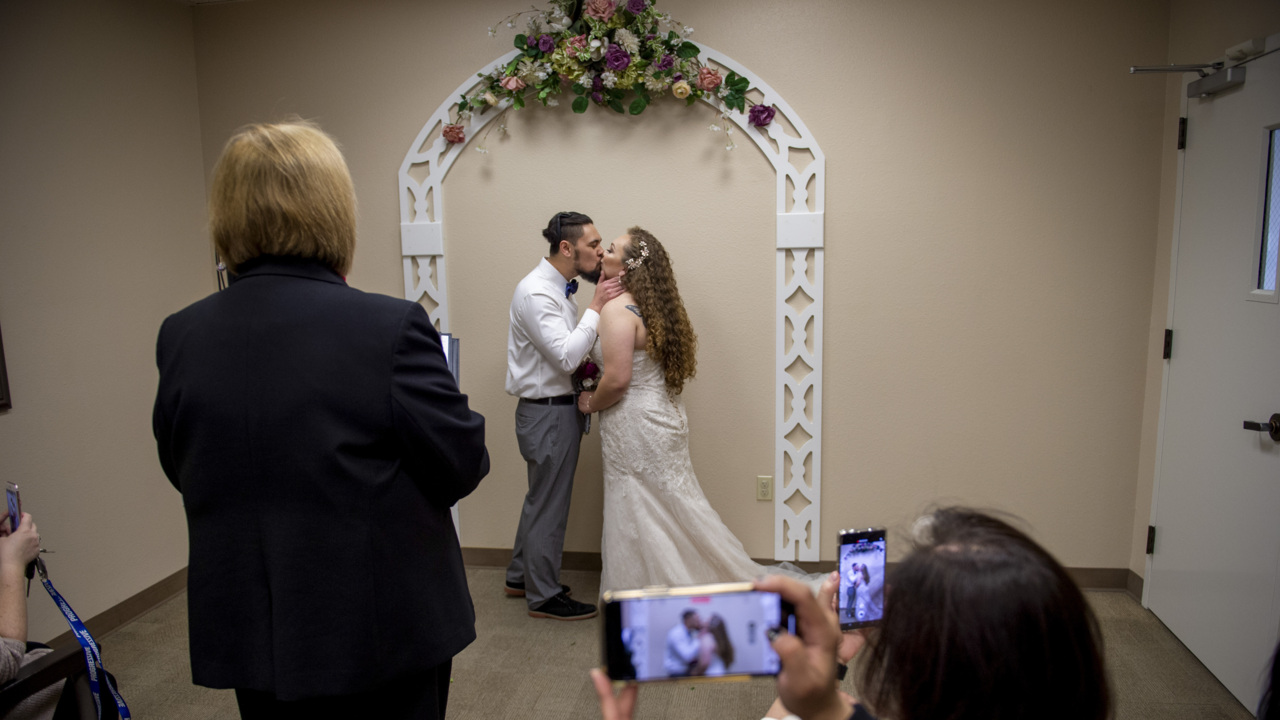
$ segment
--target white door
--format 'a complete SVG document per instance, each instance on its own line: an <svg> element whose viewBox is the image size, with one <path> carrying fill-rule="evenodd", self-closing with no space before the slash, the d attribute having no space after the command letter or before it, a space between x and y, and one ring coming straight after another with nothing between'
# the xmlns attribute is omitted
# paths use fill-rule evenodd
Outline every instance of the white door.
<svg viewBox="0 0 1280 720"><path fill-rule="evenodd" d="M1262 676L1280 635L1280 446L1266 434L1243 429L1243 421L1265 421L1280 410L1280 309L1274 291L1259 290L1259 266L1268 264L1260 250L1267 220L1264 214L1271 139L1279 135L1268 130L1280 126L1280 56L1280 51L1248 62L1245 85L1207 99L1187 99L1187 137L1180 176L1181 200L1175 244L1172 313L1173 343L1168 369L1161 453L1154 509L1156 539L1147 582L1149 607L1249 710L1256 710L1262 688ZM1273 205L1272 229L1280 222L1280 207ZM1268 40L1267 50L1280 48L1280 35Z"/></svg>

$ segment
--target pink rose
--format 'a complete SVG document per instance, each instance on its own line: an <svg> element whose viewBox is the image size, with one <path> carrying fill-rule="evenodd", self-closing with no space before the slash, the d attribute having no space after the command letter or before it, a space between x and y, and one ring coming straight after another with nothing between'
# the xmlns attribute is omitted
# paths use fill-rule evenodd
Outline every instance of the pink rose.
<svg viewBox="0 0 1280 720"><path fill-rule="evenodd" d="M516 76L509 76L503 78L500 83L502 87L509 91L516 92L525 88L526 84L523 80Z"/></svg>
<svg viewBox="0 0 1280 720"><path fill-rule="evenodd" d="M465 142L465 132L462 124L450 124L444 126L442 133L447 142L454 144L461 144Z"/></svg>
<svg viewBox="0 0 1280 720"><path fill-rule="evenodd" d="M608 22L615 11L615 4L613 0L587 0L583 11L585 15L596 19L602 22Z"/></svg>
<svg viewBox="0 0 1280 720"><path fill-rule="evenodd" d="M586 34L569 38L566 42L565 49L567 53L575 55L584 52L588 51L588 40Z"/></svg>
<svg viewBox="0 0 1280 720"><path fill-rule="evenodd" d="M719 72L714 69L707 67L703 67L699 71L696 83L701 90L709 92L713 91L722 84L723 80Z"/></svg>

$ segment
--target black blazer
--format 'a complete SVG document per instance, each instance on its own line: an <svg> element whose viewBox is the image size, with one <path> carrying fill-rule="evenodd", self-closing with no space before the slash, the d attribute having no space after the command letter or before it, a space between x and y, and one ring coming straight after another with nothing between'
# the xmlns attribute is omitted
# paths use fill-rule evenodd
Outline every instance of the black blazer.
<svg viewBox="0 0 1280 720"><path fill-rule="evenodd" d="M475 639L474 614L449 506L472 491L489 469L483 417L471 411L446 366L438 335L420 304L351 289L334 271L309 260L267 257L250 262L231 286L165 319L156 349L160 378L152 423L164 472L183 495L189 530L189 624L193 681L201 686L266 690L282 700L360 692L447 661Z"/></svg>

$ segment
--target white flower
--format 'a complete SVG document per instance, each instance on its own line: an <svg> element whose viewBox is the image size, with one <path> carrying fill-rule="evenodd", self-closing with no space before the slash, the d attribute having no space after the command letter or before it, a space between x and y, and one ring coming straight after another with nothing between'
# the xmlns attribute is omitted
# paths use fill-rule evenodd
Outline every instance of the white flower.
<svg viewBox="0 0 1280 720"><path fill-rule="evenodd" d="M517 67L516 74L527 83L531 82L534 74L539 68L538 63L527 58L522 60Z"/></svg>
<svg viewBox="0 0 1280 720"><path fill-rule="evenodd" d="M482 144L475 146L475 150L479 153L486 154L490 151Z"/></svg>
<svg viewBox="0 0 1280 720"><path fill-rule="evenodd" d="M600 76L600 77L605 88L613 88L616 82L616 75L611 71L603 71Z"/></svg>
<svg viewBox="0 0 1280 720"><path fill-rule="evenodd" d="M488 34L491 38L496 36L496 28L492 27L487 28Z"/></svg>
<svg viewBox="0 0 1280 720"><path fill-rule="evenodd" d="M507 25L508 28L514 28L514 21L508 21L506 25Z"/></svg>
<svg viewBox="0 0 1280 720"><path fill-rule="evenodd" d="M549 107L557 107L559 104L558 99L554 98L548 98L545 104Z"/></svg>
<svg viewBox="0 0 1280 720"><path fill-rule="evenodd" d="M714 123L710 124L708 129L714 132L718 132L722 129L721 128L720 126Z"/></svg>
<svg viewBox="0 0 1280 720"><path fill-rule="evenodd" d="M661 92L667 87L670 81L669 78L658 78L653 75L654 71L650 70L644 77L644 82L645 86L649 91L656 92Z"/></svg>
<svg viewBox="0 0 1280 720"><path fill-rule="evenodd" d="M694 28L693 28L689 26L685 26L684 25L683 30L686 35L691 34L694 32Z"/></svg>
<svg viewBox="0 0 1280 720"><path fill-rule="evenodd" d="M725 97L729 92L729 88L723 84L716 89L717 96L721 98Z"/></svg>
<svg viewBox="0 0 1280 720"><path fill-rule="evenodd" d="M590 49L591 61L597 61L604 57L608 44L607 39L599 38L591 39L589 45Z"/></svg>
<svg viewBox="0 0 1280 720"><path fill-rule="evenodd" d="M622 47L631 55L636 55L639 51L639 40L635 35L625 28L620 28L615 31L614 38L614 42Z"/></svg>

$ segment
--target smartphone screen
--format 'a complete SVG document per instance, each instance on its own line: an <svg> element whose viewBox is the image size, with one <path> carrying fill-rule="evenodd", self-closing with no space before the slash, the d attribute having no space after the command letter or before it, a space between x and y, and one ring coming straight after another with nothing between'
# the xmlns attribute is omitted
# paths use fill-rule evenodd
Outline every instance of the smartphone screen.
<svg viewBox="0 0 1280 720"><path fill-rule="evenodd" d="M884 585L886 561L885 529L868 529L860 531L842 531L840 535L839 558L840 579L838 604L841 627L845 630L876 624L882 618L884 609Z"/></svg>
<svg viewBox="0 0 1280 720"><path fill-rule="evenodd" d="M17 529L21 519L21 504L18 486L9 481L6 485L7 512L9 520L9 531L13 533Z"/></svg>
<svg viewBox="0 0 1280 720"><path fill-rule="evenodd" d="M777 675L781 664L770 643L768 630L779 627L795 634L795 620L792 607L777 594L748 589L748 584L730 584L735 591L713 591L684 595L679 589L658 591L654 595L613 600L606 594L604 642L607 672L612 679L646 681L686 678L766 675ZM708 590L716 586L702 586L697 590Z"/></svg>

